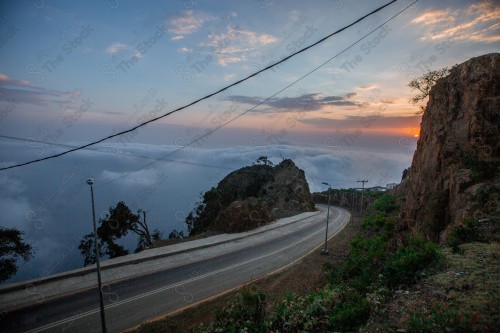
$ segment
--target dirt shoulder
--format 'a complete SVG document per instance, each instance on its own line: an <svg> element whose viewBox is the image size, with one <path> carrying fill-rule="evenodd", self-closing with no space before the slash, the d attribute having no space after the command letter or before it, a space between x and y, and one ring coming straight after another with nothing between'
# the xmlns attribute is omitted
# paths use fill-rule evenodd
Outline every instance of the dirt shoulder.
<svg viewBox="0 0 500 333"><path fill-rule="evenodd" d="M319 249L310 254L294 264L279 272L253 282L250 286L253 290L261 290L267 294L269 311L273 309L276 303L280 301L288 294L305 295L324 286L326 282L326 278L323 272L323 264L327 262L336 265L346 257L350 248L350 242L358 232L362 221L362 217L354 217L352 225L348 225L334 237L329 240L327 245L330 255L321 255ZM130 332L139 333L155 333L166 332L179 333L194 332L202 323L207 324L212 321L216 310L224 306L240 292L239 289L189 308L177 314L165 317L159 320L145 324Z"/></svg>

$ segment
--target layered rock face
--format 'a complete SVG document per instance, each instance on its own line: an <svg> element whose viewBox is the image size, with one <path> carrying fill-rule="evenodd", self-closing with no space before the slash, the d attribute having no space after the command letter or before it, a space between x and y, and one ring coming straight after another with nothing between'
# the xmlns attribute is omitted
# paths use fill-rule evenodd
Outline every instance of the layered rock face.
<svg viewBox="0 0 500 333"><path fill-rule="evenodd" d="M393 192L403 197L398 228L401 236L409 232L419 232L429 240L445 242L452 227L471 219L488 223L499 218L498 198L499 189L500 121L500 54L496 53L474 58L453 68L448 76L439 80L431 90L428 103L422 119L421 133L408 175Z"/></svg>

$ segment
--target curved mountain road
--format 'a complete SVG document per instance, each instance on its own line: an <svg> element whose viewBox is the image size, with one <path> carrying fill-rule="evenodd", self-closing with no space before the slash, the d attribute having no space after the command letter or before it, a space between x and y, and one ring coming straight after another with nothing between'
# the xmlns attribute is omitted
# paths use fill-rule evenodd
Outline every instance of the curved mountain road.
<svg viewBox="0 0 500 333"><path fill-rule="evenodd" d="M222 251L220 246L197 251L211 251L212 257L183 264L115 282L103 284L106 320L108 332L119 332L157 317L168 314L276 271L303 257L324 242L325 232L326 207L320 207L322 211L286 228L280 228L267 231L265 237L261 236L248 246L229 252ZM11 332L101 332L98 294L95 288L86 290L4 314L2 331ZM331 206L330 213L329 238L345 226L351 215L344 209Z"/></svg>

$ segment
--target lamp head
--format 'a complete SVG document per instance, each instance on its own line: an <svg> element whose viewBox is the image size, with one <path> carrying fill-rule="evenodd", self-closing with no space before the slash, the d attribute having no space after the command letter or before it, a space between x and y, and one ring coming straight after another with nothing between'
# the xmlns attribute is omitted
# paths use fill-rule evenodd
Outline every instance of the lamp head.
<svg viewBox="0 0 500 333"><path fill-rule="evenodd" d="M92 186L94 184L94 180L92 178L88 178L87 181L86 181L88 185Z"/></svg>

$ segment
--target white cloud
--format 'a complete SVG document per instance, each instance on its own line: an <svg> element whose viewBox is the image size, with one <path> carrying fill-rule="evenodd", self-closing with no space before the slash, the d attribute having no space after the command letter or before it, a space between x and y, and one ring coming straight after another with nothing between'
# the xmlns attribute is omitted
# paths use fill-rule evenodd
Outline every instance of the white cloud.
<svg viewBox="0 0 500 333"><path fill-rule="evenodd" d="M105 182L114 180L123 177L121 184L128 186L152 186L156 184L162 180L161 177L165 178L167 176L159 170L155 169L145 169L135 173L129 174L129 171L125 172L118 172L107 170L103 170L101 173L101 177Z"/></svg>
<svg viewBox="0 0 500 333"><path fill-rule="evenodd" d="M293 22L298 22L301 17L301 15L299 11L297 10L292 10L290 13L290 20Z"/></svg>
<svg viewBox="0 0 500 333"><path fill-rule="evenodd" d="M241 62L246 60L246 56L244 55L240 56L242 57L229 56L220 55L218 58L217 63L222 66L227 66L228 64Z"/></svg>
<svg viewBox="0 0 500 333"><path fill-rule="evenodd" d="M32 210L31 206L25 194L27 187L24 182L17 177L9 176L5 174L0 174L0 188L2 188L0 199L0 210L2 213L2 227L13 227L21 229L26 226L26 215L28 211Z"/></svg>
<svg viewBox="0 0 500 333"><path fill-rule="evenodd" d="M26 185L24 184L18 179L11 177L6 176L8 175L2 174L0 176L0 188L2 188L2 192L6 194L13 195L17 195L21 194L25 191L26 187Z"/></svg>
<svg viewBox="0 0 500 333"><path fill-rule="evenodd" d="M266 46L277 42L278 38L268 34L260 34L256 32L248 30L240 29L228 26L226 32L217 34L209 34L209 41L205 45L211 48L212 52L216 55L218 64L222 66L225 66L231 63L235 63L245 61L251 56L256 55L260 47Z"/></svg>
<svg viewBox="0 0 500 333"><path fill-rule="evenodd" d="M37 105L46 105L51 104L66 105L70 105L80 96L80 92L78 90L72 91L59 91L36 86L25 80L20 80L12 78L5 74L0 73L0 88L2 88L0 95L0 102L3 101L21 103L25 103Z"/></svg>
<svg viewBox="0 0 500 333"><path fill-rule="evenodd" d="M184 36L180 35L176 35L178 36L174 36L170 39L172 40L176 41L174 40L179 40L184 39Z"/></svg>
<svg viewBox="0 0 500 333"><path fill-rule="evenodd" d="M25 86L30 85L29 81L24 80L20 80L14 79L5 74L1 73L0 74L0 85L4 85L21 86Z"/></svg>
<svg viewBox="0 0 500 333"><path fill-rule="evenodd" d="M374 85L361 85L363 86L359 86L355 87L355 89L362 90L369 90L374 89L378 86Z"/></svg>
<svg viewBox="0 0 500 333"><path fill-rule="evenodd" d="M257 38L260 45L266 45L276 43L278 39L275 37L271 35L263 34L264 35L259 35Z"/></svg>
<svg viewBox="0 0 500 333"><path fill-rule="evenodd" d="M3 227L13 227L17 228L22 229L24 228L27 220L26 217L27 212L32 211L31 206L26 198L22 197L2 197L0 200L0 208L2 212L2 220L4 221L2 224Z"/></svg>
<svg viewBox="0 0 500 333"><path fill-rule="evenodd" d="M118 53L123 50L125 50L129 47L126 44L118 42L113 42L113 43L109 45L106 49L106 52L110 54L114 55Z"/></svg>
<svg viewBox="0 0 500 333"><path fill-rule="evenodd" d="M429 25L433 25L440 24L446 22L450 20L455 21L455 17L450 17L449 14L448 10L437 10L433 11L428 11L417 17L410 22L417 24Z"/></svg>
<svg viewBox="0 0 500 333"><path fill-rule="evenodd" d="M432 40L447 39L451 41L466 41L482 43L490 43L500 41L500 7L490 3L483 2L470 5L463 9L430 10L425 12L411 21L411 23L425 27L427 30L421 40Z"/></svg>
<svg viewBox="0 0 500 333"><path fill-rule="evenodd" d="M173 39L176 40L184 38L185 35L191 34L197 31L202 27L204 23L213 19L213 17L205 12L199 11L188 10L175 17L170 18L168 21L169 28L168 29L169 32L174 35Z"/></svg>
<svg viewBox="0 0 500 333"><path fill-rule="evenodd" d="M367 177L371 186L399 181L402 170L410 165L412 155L405 150L400 154L379 154L353 150L353 146L344 146L340 156L327 141L324 146L306 147L302 145L238 146L213 149L195 146L192 151L180 151L168 158L181 162L161 161L136 173L130 173L151 162L149 158L140 158L119 154L108 154L91 151L76 152L53 162L47 162L36 165L36 172L29 168L17 170L0 179L0 208L3 213L2 226L19 226L26 234L27 239L40 249L33 260L23 265L16 279L32 278L46 270L55 273L81 266L81 256L75 248L82 236L91 231L91 216L89 188L85 181L89 176L95 179L94 191L97 218L102 216L121 199L134 211L140 208L147 210L150 228L157 228L166 236L172 229L185 230L183 218L194 208L202 193L217 185L220 180L232 171L250 164L263 154L278 164L282 156L293 160L300 168L304 169L311 191L322 190L321 182L340 178L342 182L331 183L336 187L349 187L358 185L351 180ZM130 143L120 149L125 153L143 156L164 156L178 148L174 145L153 145ZM21 143L2 144L2 155L16 162L24 161L32 157L32 152ZM47 146L45 153L51 154L61 149ZM60 258L61 251L69 255L60 263L53 258ZM43 228L37 229L37 219L43 219ZM39 210L40 202L45 202L44 208ZM54 247L45 247L48 241ZM26 211L34 212L27 217ZM119 177L123 178L107 184Z"/></svg>

